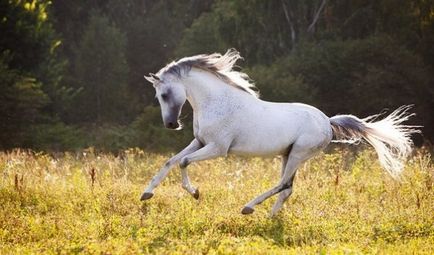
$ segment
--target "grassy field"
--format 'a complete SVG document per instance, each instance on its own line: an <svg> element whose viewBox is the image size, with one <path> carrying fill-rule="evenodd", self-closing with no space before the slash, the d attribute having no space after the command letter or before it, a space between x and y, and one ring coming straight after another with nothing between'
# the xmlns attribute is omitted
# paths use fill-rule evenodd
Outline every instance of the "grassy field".
<svg viewBox="0 0 434 255"><path fill-rule="evenodd" d="M73 254L77 253L94 254L128 254L145 253L168 254L352 254L434 254L434 169L429 153L419 150L408 162L401 182L394 181L380 167L372 151L364 151L353 155L347 151L339 151L329 154L322 154L308 162L298 171L293 194L277 217L269 219L268 214L275 197L256 207L255 213L247 216L239 214L244 204L276 183L279 175L280 162L279 158L270 159L228 157L194 164L189 167L192 181L200 189L201 197L197 202L181 188L179 168L175 168L149 201L140 202L139 198L146 184L170 155L152 154L137 150L130 150L117 157L109 154L96 154L91 151L75 154L67 154L55 157L44 154L17 151L0 154L0 254Z"/></svg>

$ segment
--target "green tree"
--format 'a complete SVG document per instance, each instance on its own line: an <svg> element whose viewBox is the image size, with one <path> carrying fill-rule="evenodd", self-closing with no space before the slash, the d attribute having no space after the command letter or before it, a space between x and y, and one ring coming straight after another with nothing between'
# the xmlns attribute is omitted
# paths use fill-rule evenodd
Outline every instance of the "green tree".
<svg viewBox="0 0 434 255"><path fill-rule="evenodd" d="M199 49L215 51L223 47L234 47L241 50L249 65L260 64L270 64L276 59L284 55L290 54L302 39L309 38L314 34L320 24L323 26L323 14L327 2L323 0L311 0L307 1L295 0L268 1L254 0L232 0L230 1L217 1L210 13L203 13L201 17L195 20L192 26L186 30L177 50L178 54L196 54Z"/></svg>
<svg viewBox="0 0 434 255"><path fill-rule="evenodd" d="M26 1L12 0L0 2L0 30L2 35L0 39L0 81L2 111L1 115L2 121L0 131L5 138L0 141L4 148L22 145L22 135L25 129L34 124L54 118L65 109L63 101L67 101L72 94L70 89L62 85L63 61L55 54L60 42L50 22L48 8L51 1L41 0Z"/></svg>
<svg viewBox="0 0 434 255"><path fill-rule="evenodd" d="M84 32L76 53L76 58L74 63L76 83L83 89L77 98L76 113L79 121L103 123L104 122L121 122L125 121L123 113L128 107L126 99L126 82L128 70L125 54L125 49L126 41L125 36L117 27L110 23L109 19L98 11L94 11L89 19L89 23Z"/></svg>
<svg viewBox="0 0 434 255"><path fill-rule="evenodd" d="M38 121L41 117L41 109L49 102L48 97L42 90L42 84L38 82L35 78L27 76L15 70L9 68L6 57L2 57L0 60L0 142L0 148L3 149L19 146L21 146L28 126Z"/></svg>

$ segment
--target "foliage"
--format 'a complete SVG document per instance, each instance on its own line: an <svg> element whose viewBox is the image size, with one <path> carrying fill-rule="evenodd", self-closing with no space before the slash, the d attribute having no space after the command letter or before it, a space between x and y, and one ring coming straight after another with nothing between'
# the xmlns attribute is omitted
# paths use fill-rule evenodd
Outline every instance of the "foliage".
<svg viewBox="0 0 434 255"><path fill-rule="evenodd" d="M76 127L72 126L68 126L61 122L54 122L56 123L51 123L32 125L26 129L26 133L24 135L24 143L26 147L30 147L39 150L55 152L56 151L77 150L89 146L87 143L87 135L83 131Z"/></svg>
<svg viewBox="0 0 434 255"><path fill-rule="evenodd" d="M2 34L0 38L0 103L0 120L1 124L0 131L0 148L9 148L23 145L29 125L45 122L51 117L55 118L66 113L68 106L68 102L75 93L72 89L61 84L64 62L56 55L56 49L61 43L52 27L48 17L48 7L50 2L45 0L35 1L1 1L0 6L0 30Z"/></svg>
<svg viewBox="0 0 434 255"><path fill-rule="evenodd" d="M8 68L7 58L4 57L0 59L0 143L0 148L6 148L20 145L23 141L23 136L26 130L26 126L35 122L41 117L40 109L48 103L48 96L42 91L41 84L33 78L20 73L19 71Z"/></svg>
<svg viewBox="0 0 434 255"><path fill-rule="evenodd" d="M175 169L158 189L152 201L140 202L139 197L146 183L170 155L152 154L135 149L126 150L117 156L110 154L98 154L91 149L75 154L68 153L55 157L45 154L17 150L7 153L0 153L0 243L0 253L30 254L34 253L135 254L300 254L322 253L381 254L432 254L434 241L433 206L433 167L429 152L420 149L409 161L405 169L402 182L396 182L381 169L373 151L364 151L355 157L346 151L337 151L331 154L323 154L312 160L299 170L295 180L294 193L276 218L269 218L267 214L272 204L273 198L258 207L254 214L247 216L239 214L243 204L273 185L279 176L280 161L276 159L249 159L230 157L194 164L189 168L192 181L201 188L201 196L198 202L181 188L179 171Z"/></svg>
<svg viewBox="0 0 434 255"><path fill-rule="evenodd" d="M224 52L230 47L219 36L219 17L218 17L212 13L205 13L198 17L191 26L184 31L184 35L180 41L175 53L180 59L184 56L188 56L206 53L220 52Z"/></svg>
<svg viewBox="0 0 434 255"><path fill-rule="evenodd" d="M320 0L306 1L264 1L256 0L254 1L244 0L238 1L217 1L210 13L204 13L202 16L195 20L191 27L185 31L185 34L179 46L179 52L185 55L196 54L200 49L203 52L211 52L219 50L223 48L233 47L242 50L243 55L249 65L260 64L268 64L272 63L280 56L290 54L302 37L306 37L306 31L313 18L315 6L320 4Z"/></svg>
<svg viewBox="0 0 434 255"><path fill-rule="evenodd" d="M137 147L146 149L147 151L158 152L176 151L180 150L193 140L191 123L187 122L184 126L184 130L176 132L162 127L160 110L158 107L148 106L144 110L130 125L113 125L113 124L81 126L73 125L67 125L62 122L55 122L43 124L33 124L23 130L20 142L26 147L48 152L71 151L77 151L88 147L92 147L99 151L116 152L129 148L133 148Z"/></svg>
<svg viewBox="0 0 434 255"><path fill-rule="evenodd" d="M76 106L77 110L80 114L80 121L86 121L93 120L98 123L109 122L123 122L123 112L122 108L128 108L126 98L126 77L128 70L125 55L125 37L114 25L110 24L108 18L95 11L89 19L89 23L84 32L82 39L78 48L75 65L76 73L76 82L84 89L80 95Z"/></svg>
<svg viewBox="0 0 434 255"><path fill-rule="evenodd" d="M309 104L316 104L317 90L315 87L309 86L304 80L303 76L294 72L287 72L293 63L287 58L283 58L275 61L275 63L269 66L263 65L257 65L251 68L247 69L247 73L252 73L251 78L255 81L256 85L259 89L261 97L265 100L271 100L279 102L301 102Z"/></svg>
<svg viewBox="0 0 434 255"><path fill-rule="evenodd" d="M51 53L55 48L59 42L55 40L54 32L49 22L46 9L50 3L47 1L26 1L13 0L9 1L2 1L0 5L0 16L2 20L0 23L0 30L4 36L0 37L0 48L2 53L7 52L12 58L9 64L12 69L21 69L33 74L37 74L39 65L51 57Z"/></svg>
<svg viewBox="0 0 434 255"><path fill-rule="evenodd" d="M76 93L69 87L62 83L62 79L64 72L65 60L58 56L57 49L62 43L58 36L54 30L50 21L48 10L50 2L45 0L23 1L14 0L12 1L3 1L0 5L0 16L3 20L0 24L0 30L5 36L0 37L0 50L2 55L7 57L6 63L9 69L14 70L34 80L40 84L42 91L50 98L49 103L45 105L44 112L54 116L63 115L69 110L68 103Z"/></svg>
<svg viewBox="0 0 434 255"><path fill-rule="evenodd" d="M142 114L138 116L136 120L132 124L133 135L130 145L132 147L137 147L146 149L148 151L155 151L180 150L193 140L192 129L192 125L187 122L182 131L176 132L172 130L164 129L162 123L160 109L157 107L149 106L144 109Z"/></svg>
<svg viewBox="0 0 434 255"><path fill-rule="evenodd" d="M429 88L430 74L420 59L388 37L377 36L360 40L324 42L322 45L311 47L296 55L294 60L295 66L293 72L302 75L307 83L314 87L319 89L319 94L324 98L333 98L333 102L328 103L320 98L321 106L331 112L341 112L345 109L353 109L354 113L376 112L378 107L395 107L405 104L419 104L426 107L434 94L434 90L428 89L421 93L422 88ZM387 91L389 96L385 98L371 96L380 94ZM349 98L353 100L345 100Z"/></svg>

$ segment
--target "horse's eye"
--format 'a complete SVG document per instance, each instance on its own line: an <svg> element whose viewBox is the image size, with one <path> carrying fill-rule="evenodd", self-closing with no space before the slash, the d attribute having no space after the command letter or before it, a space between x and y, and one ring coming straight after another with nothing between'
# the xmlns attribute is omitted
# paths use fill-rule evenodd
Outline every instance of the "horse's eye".
<svg viewBox="0 0 434 255"><path fill-rule="evenodd" d="M161 94L161 98L164 100L167 100L168 98L168 94L164 93L165 94Z"/></svg>

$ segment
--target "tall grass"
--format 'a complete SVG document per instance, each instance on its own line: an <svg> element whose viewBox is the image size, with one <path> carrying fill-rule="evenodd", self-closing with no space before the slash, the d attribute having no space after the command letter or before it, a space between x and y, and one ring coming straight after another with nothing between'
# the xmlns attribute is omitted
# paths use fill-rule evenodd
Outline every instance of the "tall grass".
<svg viewBox="0 0 434 255"><path fill-rule="evenodd" d="M181 188L179 169L175 169L157 190L153 199L140 203L139 198L148 181L170 155L151 154L133 148L117 156L110 154L99 154L89 150L76 154L64 154L56 156L19 150L0 154L0 254L73 254L77 253L96 254L131 254L142 253L175 254L294 254L327 253L434 254L434 168L429 153L421 149L408 161L401 182L396 182L380 168L374 152L369 150L353 154L345 150L319 156L306 163L297 173L293 195L276 218L267 217L274 198L257 207L254 214L247 216L240 215L240 211L244 204L276 183L279 175L280 159L269 159L228 157L193 164L189 168L191 179L201 192L201 197L197 202Z"/></svg>

